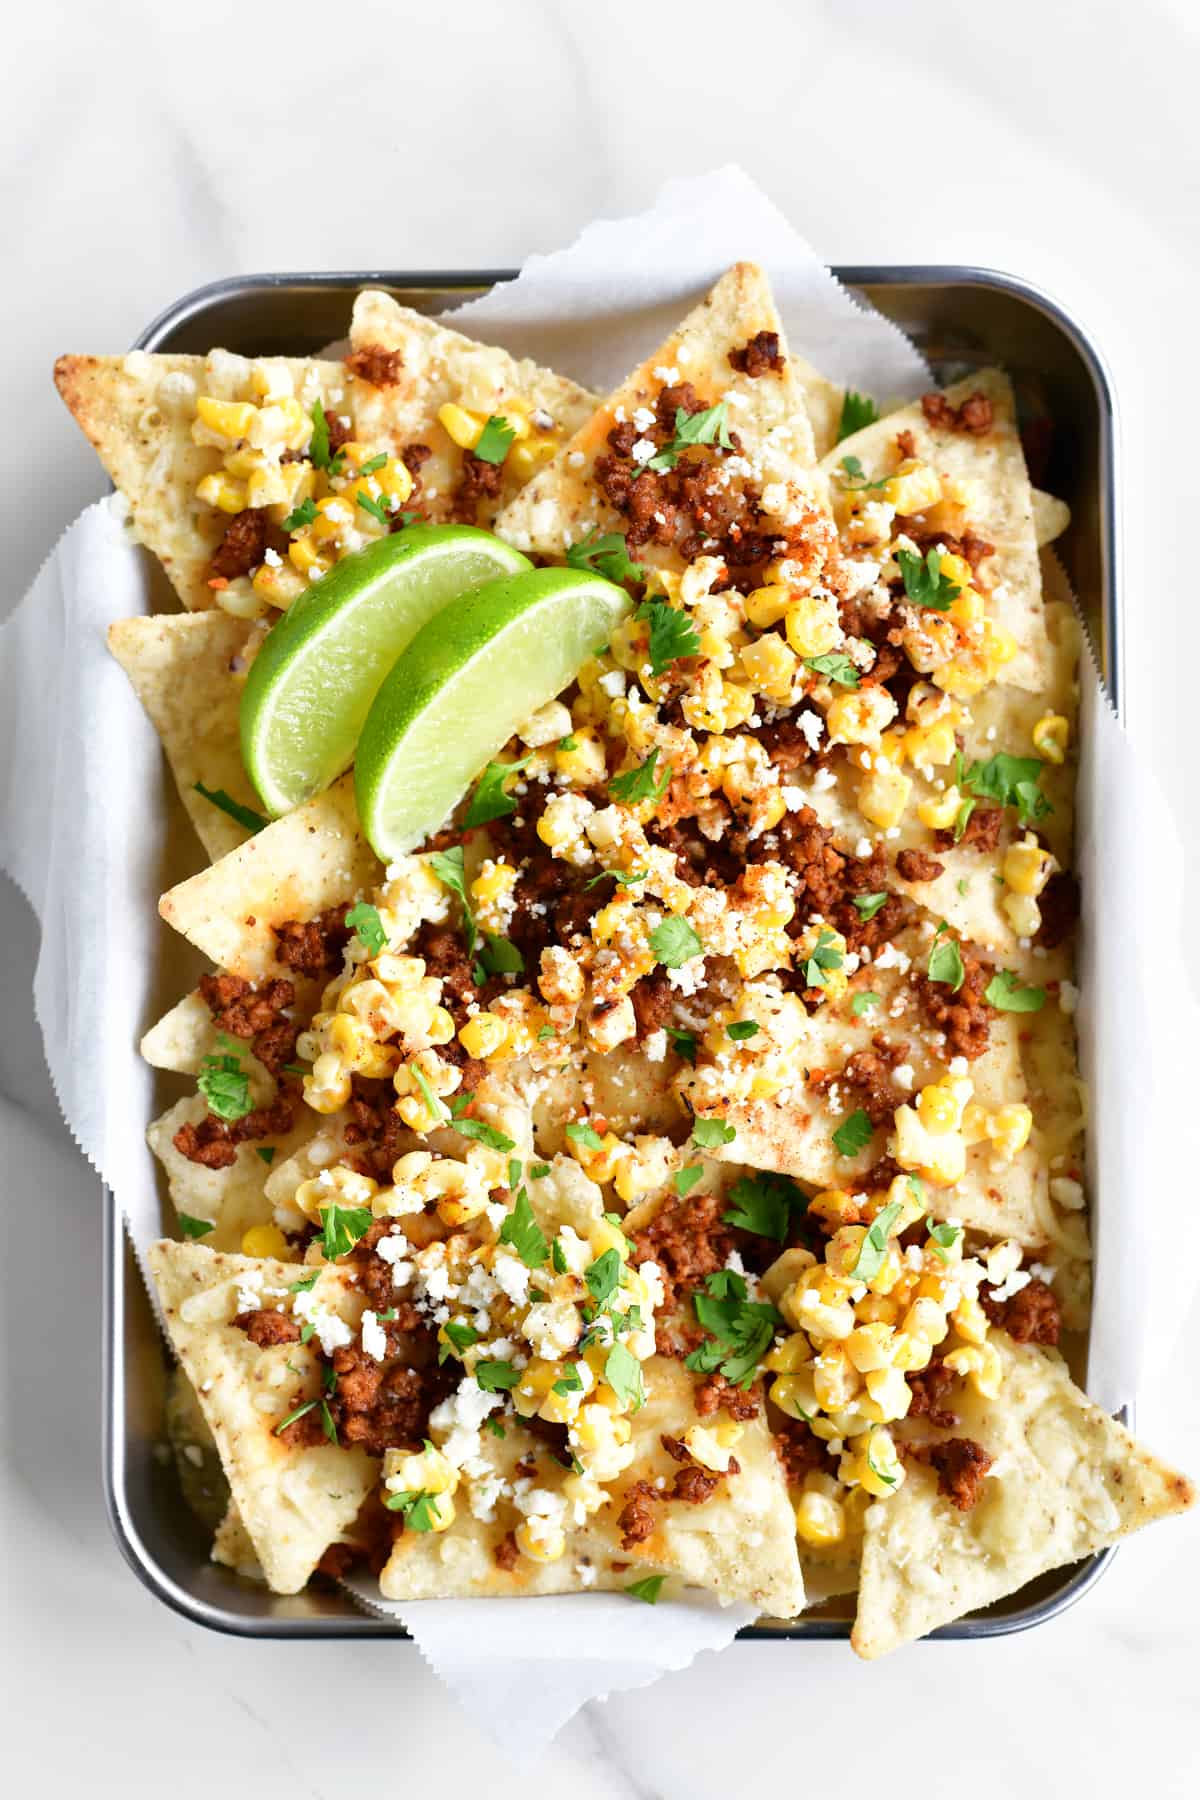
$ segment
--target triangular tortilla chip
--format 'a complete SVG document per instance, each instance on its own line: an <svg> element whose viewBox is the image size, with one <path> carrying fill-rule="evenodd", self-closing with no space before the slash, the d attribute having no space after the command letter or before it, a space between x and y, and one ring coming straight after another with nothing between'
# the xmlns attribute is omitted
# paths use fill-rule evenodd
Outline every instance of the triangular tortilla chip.
<svg viewBox="0 0 1200 1800"><path fill-rule="evenodd" d="M230 1502L216 1532L211 1551L212 1560L230 1569L245 1579L263 1582L265 1578L261 1563L234 1502Z"/></svg>
<svg viewBox="0 0 1200 1800"><path fill-rule="evenodd" d="M272 1589L285 1594L300 1591L328 1545L352 1522L378 1478L378 1463L360 1449L333 1446L290 1448L271 1430L297 1392L314 1381L317 1361L307 1346L293 1342L260 1348L232 1321L246 1306L288 1304L290 1285L314 1273L300 1265L221 1254L200 1245L162 1241L150 1247L149 1260L171 1341L196 1391L220 1453L236 1507ZM340 1270L328 1267L319 1274L315 1291L321 1305L356 1328L363 1308L363 1298Z"/></svg>
<svg viewBox="0 0 1200 1800"><path fill-rule="evenodd" d="M703 407L728 400L728 426L742 439L742 457L763 497L766 515L788 512L796 487L809 487L816 458L802 388L790 357L777 369L754 378L735 371L728 358L762 330L784 337L766 277L754 264L742 263L731 269L663 344L611 394L558 455L519 494L496 520L496 532L521 550L560 559L567 548L593 532L622 529L622 519L602 495L592 468L618 418L633 420L641 408L652 408L663 388L676 382L693 382ZM673 550L650 545L637 552L641 561L657 566L676 567L680 561Z"/></svg>
<svg viewBox="0 0 1200 1800"><path fill-rule="evenodd" d="M1035 487L1032 492L1034 525L1037 544L1040 549L1051 543L1064 533L1070 524L1071 513L1068 505L1056 497Z"/></svg>
<svg viewBox="0 0 1200 1800"><path fill-rule="evenodd" d="M183 1123L199 1124L208 1111L201 1095L182 1098L147 1129L147 1143L163 1165L172 1202L179 1214L211 1223L215 1229L203 1236L205 1246L215 1251L240 1252L244 1233L254 1226L272 1222L273 1207L265 1192L270 1167L257 1151L271 1145L280 1161L288 1159L316 1134L321 1122L308 1108L302 1108L293 1129L280 1137L237 1144L235 1161L225 1168L209 1168L184 1156L172 1143Z"/></svg>
<svg viewBox="0 0 1200 1800"><path fill-rule="evenodd" d="M121 620L109 627L108 642L158 733L185 807L210 859L214 861L245 841L253 830L198 791L197 784L257 813L261 806L243 766L239 747L238 716L242 684L231 666L247 642L247 624L217 610L189 615L155 615Z"/></svg>
<svg viewBox="0 0 1200 1800"><path fill-rule="evenodd" d="M964 1513L938 1493L934 1470L909 1461L906 1482L893 1497L872 1507L866 1515L860 1597L851 1643L860 1656L871 1659L1018 1590L1040 1574L1087 1557L1156 1519L1188 1509L1196 1499L1193 1484L1158 1461L1075 1386L1058 1354L1014 1343L1001 1332L990 1334L1004 1365L1004 1380L997 1399L988 1402L968 1393L954 1399L961 1422L950 1435L974 1439L995 1459L976 1504Z"/></svg>
<svg viewBox="0 0 1200 1800"><path fill-rule="evenodd" d="M1016 657L1002 669L998 678L1002 683L1040 693L1047 687L1047 651L1032 492L1021 446L1011 383L1001 371L992 369L970 376L945 392L945 399L954 407L978 394L991 402L992 426L982 434L930 426L920 403L898 410L838 443L821 464L824 472L836 486L845 457L857 458L867 482L894 472L895 442L900 431L910 433L918 459L930 463L942 476L977 483L978 502L972 508L971 527L994 546L994 553L984 561L980 577L988 591L988 613L1013 635L1019 647Z"/></svg>
<svg viewBox="0 0 1200 1800"><path fill-rule="evenodd" d="M275 956L276 940L271 927L293 919L306 920L375 886L382 876L380 864L361 833L354 801L352 776L344 776L324 793L267 827L212 866L166 892L160 902L159 913L219 967L252 981L281 972Z"/></svg>

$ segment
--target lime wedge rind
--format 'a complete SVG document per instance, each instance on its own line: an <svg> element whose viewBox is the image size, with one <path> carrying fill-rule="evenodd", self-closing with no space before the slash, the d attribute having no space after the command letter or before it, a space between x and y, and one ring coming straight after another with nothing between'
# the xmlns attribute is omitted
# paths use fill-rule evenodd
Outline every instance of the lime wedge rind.
<svg viewBox="0 0 1200 1800"><path fill-rule="evenodd" d="M384 861L392 861L442 825L477 774L534 712L566 687L599 644L605 644L632 604L626 591L598 576L567 569L541 569L493 581L465 596L449 615L432 618L414 637L381 686L363 726L356 759L355 786L360 819L369 842Z"/></svg>
<svg viewBox="0 0 1200 1800"><path fill-rule="evenodd" d="M414 525L346 558L301 597L266 636L248 676L239 712L243 762L267 811L278 817L331 783L353 760L358 735L374 695L400 652L427 621L462 594L494 577L529 569L528 559L491 534L472 527Z"/></svg>

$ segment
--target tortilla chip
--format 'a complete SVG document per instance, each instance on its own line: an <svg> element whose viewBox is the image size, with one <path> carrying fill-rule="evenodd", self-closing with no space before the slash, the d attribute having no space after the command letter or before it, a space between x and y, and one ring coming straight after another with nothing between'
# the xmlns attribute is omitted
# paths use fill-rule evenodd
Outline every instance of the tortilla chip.
<svg viewBox="0 0 1200 1800"><path fill-rule="evenodd" d="M432 452L421 468L421 510L432 521L452 517L464 454L437 418L440 407L450 402L483 417L504 413L515 402L547 423L534 425L536 431L570 437L588 420L600 400L571 381L526 359L516 360L499 347L478 343L404 306L380 290L366 289L356 297L349 336L354 352L399 351L403 361L392 384L377 389L360 382L355 399L356 433L368 442L389 441L399 448L418 441ZM511 455L503 461L499 493L481 497L476 522L487 527L529 477Z"/></svg>
<svg viewBox="0 0 1200 1800"><path fill-rule="evenodd" d="M265 1192L270 1167L257 1150L273 1146L277 1160L288 1159L315 1135L321 1121L306 1108L291 1131L281 1136L237 1145L235 1162L224 1168L209 1168L187 1158L174 1147L173 1137L184 1123L198 1124L207 1114L206 1103L200 1094L183 1098L149 1126L146 1141L163 1166L172 1202L179 1214L211 1223L215 1229L203 1235L204 1246L215 1251L240 1252L244 1233L253 1226L272 1222L273 1207Z"/></svg>
<svg viewBox="0 0 1200 1800"><path fill-rule="evenodd" d="M794 375L801 389L813 436L814 453L818 459L824 458L837 445L845 390L828 380L792 348L788 353Z"/></svg>
<svg viewBox="0 0 1200 1800"><path fill-rule="evenodd" d="M55 381L61 396L97 452L108 475L129 501L133 528L140 541L158 557L186 609L206 610L215 604L208 582L208 564L227 527L229 517L195 498L196 483L222 466L222 450L193 444L191 433L196 393L241 394L254 371L267 365L217 350L207 357L136 352L113 357L63 355L55 364ZM292 375L297 398L307 411L318 398L327 407L343 402L344 393L354 387L342 363L307 359L270 359L275 367L282 361Z"/></svg>
<svg viewBox="0 0 1200 1800"><path fill-rule="evenodd" d="M151 1246L148 1257L173 1346L196 1390L219 1451L236 1507L272 1589L285 1594L300 1591L326 1548L353 1520L378 1478L378 1464L362 1450L331 1445L291 1449L270 1429L314 1382L317 1360L307 1345L291 1343L260 1349L232 1321L243 1308L238 1294L250 1283L264 1303L286 1298L291 1284L314 1273L300 1265L222 1254L201 1245L161 1241ZM314 1290L324 1306L357 1329L364 1299L338 1268L322 1268ZM285 1365L301 1368L300 1382Z"/></svg>
<svg viewBox="0 0 1200 1800"><path fill-rule="evenodd" d="M902 430L911 433L917 458L930 463L942 476L976 484L977 502L971 509L972 530L992 544L995 552L983 562L980 578L988 587L988 613L1017 640L1018 652L997 677L1003 684L1040 693L1048 686L1048 654L1031 489L1018 430L1015 402L1010 382L999 369L981 371L945 391L945 397L953 407L980 393L991 401L993 424L981 435L930 426L919 402L895 412L843 440L823 461L822 470L836 483L844 457L857 457L867 481L892 473L895 466L895 439Z"/></svg>
<svg viewBox="0 0 1200 1800"><path fill-rule="evenodd" d="M265 1581L262 1565L235 1505L231 1500L217 1529L211 1551L211 1560L231 1569L243 1578L260 1582Z"/></svg>
<svg viewBox="0 0 1200 1800"><path fill-rule="evenodd" d="M785 514L793 503L795 489L812 486L815 454L802 388L790 357L780 369L754 378L735 372L728 357L763 329L784 337L765 274L753 264L735 264L665 342L606 400L552 462L529 483L495 521L497 533L523 551L560 559L568 547L593 532L622 528L622 516L611 507L596 484L592 469L618 416L632 419L640 407L652 407L667 382L659 371L677 370L677 380L693 382L704 408L728 400L728 425L742 439L742 453L763 496L766 514ZM658 567L678 564L676 552L649 544L638 551L639 560Z"/></svg>
<svg viewBox="0 0 1200 1800"><path fill-rule="evenodd" d="M1190 1481L1163 1465L1074 1385L1057 1353L1015 1344L1000 1331L990 1335L1004 1363L1004 1384L993 1402L968 1393L954 1400L962 1419L952 1435L974 1438L995 1460L976 1505L962 1513L937 1492L937 1477L931 1468L908 1461L906 1482L892 1498L874 1505L866 1515L859 1607L851 1641L860 1656L871 1659L1014 1592L1041 1574L1091 1555L1154 1520L1188 1509L1196 1495Z"/></svg>
<svg viewBox="0 0 1200 1800"><path fill-rule="evenodd" d="M1070 509L1065 502L1035 487L1032 494L1034 526L1037 545L1041 549L1061 536L1069 526L1071 517Z"/></svg>
<svg viewBox="0 0 1200 1800"><path fill-rule="evenodd" d="M325 792L272 824L216 863L168 891L160 902L160 915L221 968L253 981L279 973L272 926L294 919L306 920L374 886L382 879L381 867L359 828L351 776L344 776Z"/></svg>
<svg viewBox="0 0 1200 1800"><path fill-rule="evenodd" d="M198 791L197 783L259 813L261 805L245 772L240 754L238 719L242 684L230 667L247 643L247 624L216 610L188 615L156 615L120 620L109 627L108 646L122 667L158 733L185 806L208 855L213 862L245 841L252 831Z"/></svg>

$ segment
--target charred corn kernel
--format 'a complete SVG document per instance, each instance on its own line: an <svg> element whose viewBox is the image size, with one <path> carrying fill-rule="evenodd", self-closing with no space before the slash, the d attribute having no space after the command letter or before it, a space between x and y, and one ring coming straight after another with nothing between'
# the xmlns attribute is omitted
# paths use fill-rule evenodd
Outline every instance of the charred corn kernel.
<svg viewBox="0 0 1200 1800"><path fill-rule="evenodd" d="M826 728L830 743L839 743L874 746L879 744L882 733L897 715L897 703L889 691L881 684L838 695L826 711Z"/></svg>
<svg viewBox="0 0 1200 1800"><path fill-rule="evenodd" d="M508 1035L504 1021L494 1013L483 1011L471 1018L459 1033L459 1040L472 1059L485 1060L494 1056L505 1047Z"/></svg>
<svg viewBox="0 0 1200 1800"><path fill-rule="evenodd" d="M860 1373L866 1375L872 1372L885 1369L889 1366L894 1333L890 1325L882 1322L869 1322L856 1327L845 1341L845 1351L849 1360Z"/></svg>
<svg viewBox="0 0 1200 1800"><path fill-rule="evenodd" d="M722 733L730 732L747 723L755 709L755 696L750 688L724 678L712 662L701 665L700 675L683 697L682 710L687 723L696 729Z"/></svg>
<svg viewBox="0 0 1200 1800"><path fill-rule="evenodd" d="M608 653L620 668L628 672L635 672L646 660L648 649L648 632L646 624L631 616L617 626L610 640Z"/></svg>
<svg viewBox="0 0 1200 1800"><path fill-rule="evenodd" d="M562 1369L556 1362L533 1358L521 1373L521 1378L512 1392L514 1406L518 1412L527 1417L535 1415L556 1381L562 1378Z"/></svg>
<svg viewBox="0 0 1200 1800"><path fill-rule="evenodd" d="M918 820L932 830L948 830L953 827L961 807L962 801L958 788L952 785L944 793L918 803L916 810Z"/></svg>
<svg viewBox="0 0 1200 1800"><path fill-rule="evenodd" d="M611 1182L624 1151L624 1145L614 1133L608 1132L602 1137L600 1148L590 1147L575 1138L567 1138L567 1149L591 1180L601 1183Z"/></svg>
<svg viewBox="0 0 1200 1800"><path fill-rule="evenodd" d="M827 1267L839 1276L849 1279L859 1257L867 1230L862 1224L852 1223L841 1227L835 1231L826 1246L825 1259Z"/></svg>
<svg viewBox="0 0 1200 1800"><path fill-rule="evenodd" d="M856 797L857 808L865 819L883 829L889 830L899 825L912 791L912 780L891 764L885 764L882 768L875 766L860 781Z"/></svg>
<svg viewBox="0 0 1200 1800"><path fill-rule="evenodd" d="M951 1321L957 1334L969 1344L979 1345L983 1343L988 1333L989 1322L978 1299L974 1295L964 1294L959 1300L951 1315Z"/></svg>
<svg viewBox="0 0 1200 1800"><path fill-rule="evenodd" d="M885 1498L897 1491L904 1479L905 1471L898 1455L891 1434L884 1430L873 1430L867 1437L860 1451L851 1459L853 1476L866 1491L878 1498Z"/></svg>
<svg viewBox="0 0 1200 1800"><path fill-rule="evenodd" d="M846 1534L846 1522L844 1510L840 1503L820 1492L808 1491L802 1495L795 1508L796 1535L804 1542L816 1548L829 1548L844 1541Z"/></svg>
<svg viewBox="0 0 1200 1800"><path fill-rule="evenodd" d="M1065 716L1047 713L1033 726L1031 735L1033 746L1043 760L1056 765L1064 764L1069 737L1069 723Z"/></svg>
<svg viewBox="0 0 1200 1800"><path fill-rule="evenodd" d="M286 610L299 595L305 591L307 583L295 568L286 563L280 562L277 567L267 563L262 564L251 579L254 592L271 606Z"/></svg>
<svg viewBox="0 0 1200 1800"><path fill-rule="evenodd" d="M917 623L902 629L902 640L914 667L923 673L931 674L939 687L944 687L933 672L939 670L955 654L960 642L958 629L948 617L924 608Z"/></svg>
<svg viewBox="0 0 1200 1800"><path fill-rule="evenodd" d="M751 623L761 629L766 629L781 620L793 603L793 594L790 588L782 584L768 584L751 591L746 598L746 616Z"/></svg>
<svg viewBox="0 0 1200 1800"><path fill-rule="evenodd" d="M815 1396L821 1408L827 1412L835 1412L849 1405L861 1387L861 1378L845 1356L840 1345L825 1348L815 1359L812 1366L812 1377Z"/></svg>
<svg viewBox="0 0 1200 1800"><path fill-rule="evenodd" d="M882 1423L906 1417L911 1403L912 1392L901 1370L893 1366L866 1371L864 1378L868 1398L874 1408L878 1409L879 1417L875 1422ZM860 1406L866 1405L860 1400Z"/></svg>
<svg viewBox="0 0 1200 1800"><path fill-rule="evenodd" d="M258 410L252 403L221 400L208 395L200 395L196 402L197 417L199 424L215 434L232 442L238 442L246 438Z"/></svg>
<svg viewBox="0 0 1200 1800"><path fill-rule="evenodd" d="M928 775L933 768L945 765L953 761L957 747L953 720L947 717L923 726L910 727L903 735L903 747L905 755L922 773Z"/></svg>
<svg viewBox="0 0 1200 1800"><path fill-rule="evenodd" d="M328 1114L335 1112L349 1100L351 1089L351 1072L334 1052L326 1052L317 1057L310 1073L303 1078L303 1096L306 1104L319 1113Z"/></svg>
<svg viewBox="0 0 1200 1800"><path fill-rule="evenodd" d="M999 1393L1003 1378L1003 1366L995 1346L988 1341L980 1345L970 1344L951 1350L943 1359L945 1365L954 1373L967 1379L972 1388L983 1398L994 1399Z"/></svg>
<svg viewBox="0 0 1200 1800"><path fill-rule="evenodd" d="M995 1109L989 1116L985 1128L987 1137L1001 1156L1011 1161L1028 1143L1032 1126L1032 1114L1030 1108L1022 1103L1011 1103Z"/></svg>
<svg viewBox="0 0 1200 1800"><path fill-rule="evenodd" d="M831 594L813 593L795 599L785 613L785 627L788 643L798 656L805 657L826 654L843 641L844 634L840 625L837 603Z"/></svg>
<svg viewBox="0 0 1200 1800"><path fill-rule="evenodd" d="M811 1420L820 1409L813 1378L811 1362L791 1373L782 1373L770 1386L770 1400L789 1417L802 1420Z"/></svg>
<svg viewBox="0 0 1200 1800"><path fill-rule="evenodd" d="M555 772L570 783L585 787L597 784L606 777L606 759L603 741L592 727L579 727L569 731L564 741L554 751Z"/></svg>
<svg viewBox="0 0 1200 1800"><path fill-rule="evenodd" d="M541 1563L550 1563L558 1560L565 1554L566 1540L564 1529L558 1522L536 1514L522 1520L513 1533L518 1549L529 1559Z"/></svg>
<svg viewBox="0 0 1200 1800"><path fill-rule="evenodd" d="M1041 894L1050 876L1058 866L1056 859L1038 843L1031 833L1027 833L1022 841L1009 846L1004 855L1001 870L1005 882L1011 891L1022 896L1035 897Z"/></svg>
<svg viewBox="0 0 1200 1800"><path fill-rule="evenodd" d="M247 491L243 482L232 479L223 471L218 471L203 478L197 485L196 494L201 501L228 514L236 514L247 506Z"/></svg>
<svg viewBox="0 0 1200 1800"><path fill-rule="evenodd" d="M413 478L411 472L401 459L390 456L388 460L373 476L382 494L400 505L409 498L413 490Z"/></svg>
<svg viewBox="0 0 1200 1800"><path fill-rule="evenodd" d="M257 1258L284 1258L288 1253L287 1242L281 1230L273 1223L252 1226L243 1235L241 1242L241 1254Z"/></svg>
<svg viewBox="0 0 1200 1800"><path fill-rule="evenodd" d="M811 1353L807 1338L801 1331L790 1335L772 1349L764 1360L763 1366L770 1372L789 1375L794 1374L809 1361Z"/></svg>
<svg viewBox="0 0 1200 1800"><path fill-rule="evenodd" d="M895 474L888 478L882 490L883 500L901 514L910 515L922 513L942 498L942 483L936 471L928 465L916 459L906 458L901 463Z"/></svg>
<svg viewBox="0 0 1200 1800"><path fill-rule="evenodd" d="M946 719L954 729L965 723L965 715L949 696L928 682L922 681L914 684L908 695L905 708L905 716L916 726L927 728Z"/></svg>
<svg viewBox="0 0 1200 1800"><path fill-rule="evenodd" d="M446 402L438 410L437 417L439 422L456 444L465 449L473 450L481 435L486 421L483 416L470 412L453 402Z"/></svg>
<svg viewBox="0 0 1200 1800"><path fill-rule="evenodd" d="M757 690L769 697L783 700L789 697L798 662L796 655L778 634L769 633L743 647L739 653L742 666L748 678Z"/></svg>

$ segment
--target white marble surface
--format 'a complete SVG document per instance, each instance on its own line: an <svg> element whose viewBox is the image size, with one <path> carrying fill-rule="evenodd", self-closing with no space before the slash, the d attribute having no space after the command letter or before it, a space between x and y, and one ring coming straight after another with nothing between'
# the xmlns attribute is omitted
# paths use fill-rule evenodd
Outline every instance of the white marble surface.
<svg viewBox="0 0 1200 1800"><path fill-rule="evenodd" d="M1193 678L1200 641L1194 585L1194 306L1200 17L1190 0L957 6L926 0L584 8L525 0L444 7L363 0L351 11L295 0L288 9L211 0L202 8L48 0L7 19L3 143L6 273L5 612L101 477L48 383L57 351L117 349L178 293L225 274L276 267L483 266L561 243L590 216L643 206L663 177L736 156L833 260L981 262L1025 274L1056 292L1092 326L1111 359L1124 406L1132 724L1188 831L1191 910L1200 868ZM844 1646L738 1646L644 1693L586 1709L532 1774L507 1772L406 1645L257 1645L208 1635L163 1610L128 1574L107 1532L99 1486L99 1222L95 1183L63 1132L39 1055L28 988L36 933L17 895L0 891L0 1144L7 1215L0 1488L3 1509L5 1764L21 1791L207 1795L218 1781L235 1793L335 1795L377 1782L502 1795L570 1790L579 1798L729 1794L769 1784L826 1788L847 1774L903 1799L960 1792L995 1800L1042 1785L1114 1798L1139 1779L1164 1797L1196 1794L1200 1523L1193 1518L1146 1534L1077 1610L1042 1631L986 1645L924 1646L875 1668L856 1666ZM1200 1315L1192 1315L1171 1368L1140 1405L1143 1434L1198 1474ZM1181 1120L1180 1179L1196 1164ZM1192 971L1166 968L1164 996Z"/></svg>

